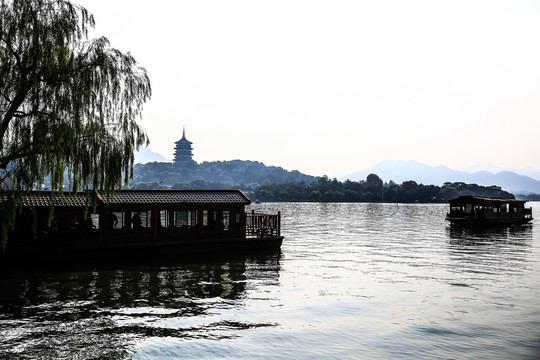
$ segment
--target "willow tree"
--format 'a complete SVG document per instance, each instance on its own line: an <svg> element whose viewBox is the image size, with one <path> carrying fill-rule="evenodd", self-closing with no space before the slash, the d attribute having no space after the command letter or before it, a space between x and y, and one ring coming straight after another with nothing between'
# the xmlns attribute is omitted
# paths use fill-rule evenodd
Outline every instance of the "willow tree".
<svg viewBox="0 0 540 360"><path fill-rule="evenodd" d="M123 53L111 47L108 40L104 37L89 39L88 30L94 27L94 18L85 8L63 0L0 0L0 179L2 226L2 248L6 245L8 228L13 226L17 201L25 192L40 187L46 178L50 179L50 190L57 193L67 188L71 190L95 188L110 194L133 176L134 151L149 141L145 132L136 122L141 116L142 106L151 96L150 81L144 68L140 67L130 53Z"/></svg>

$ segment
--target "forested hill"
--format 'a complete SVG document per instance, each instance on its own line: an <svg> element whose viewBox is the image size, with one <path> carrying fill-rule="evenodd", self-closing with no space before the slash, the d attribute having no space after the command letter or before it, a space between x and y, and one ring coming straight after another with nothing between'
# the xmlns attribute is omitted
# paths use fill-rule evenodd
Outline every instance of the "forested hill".
<svg viewBox="0 0 540 360"><path fill-rule="evenodd" d="M199 188L216 187L231 187L241 185L248 189L254 189L262 185L286 183L301 183L310 184L318 178L303 174L296 170L288 171L280 167L266 165L260 162L254 161L233 160L227 161L204 162L200 164L195 163L179 166L172 163L158 162L134 165L134 180L131 186L135 188L156 188L156 187L189 188L196 184Z"/></svg>

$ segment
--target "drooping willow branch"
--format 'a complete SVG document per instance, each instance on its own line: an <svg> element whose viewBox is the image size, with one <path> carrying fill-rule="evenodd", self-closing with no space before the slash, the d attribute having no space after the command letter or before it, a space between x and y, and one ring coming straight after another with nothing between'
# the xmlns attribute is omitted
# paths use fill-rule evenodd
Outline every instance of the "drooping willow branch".
<svg viewBox="0 0 540 360"><path fill-rule="evenodd" d="M6 226L12 226L15 212L13 199L30 190L48 178L52 192L63 191L66 173L69 178L70 189L94 187L108 195L132 177L134 151L149 142L146 133L137 123L141 116L143 104L151 97L151 85L145 69L139 66L130 53L123 53L111 47L107 38L87 39L88 29L94 26L94 18L87 10L66 0L0 0L0 190L7 190L8 200L0 202L0 210L2 217L2 245L6 245Z"/></svg>

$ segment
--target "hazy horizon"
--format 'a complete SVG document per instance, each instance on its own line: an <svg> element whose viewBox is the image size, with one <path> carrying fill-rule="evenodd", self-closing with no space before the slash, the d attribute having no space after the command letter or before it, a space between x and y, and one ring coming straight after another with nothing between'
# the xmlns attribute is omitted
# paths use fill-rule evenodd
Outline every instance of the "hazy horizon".
<svg viewBox="0 0 540 360"><path fill-rule="evenodd" d="M187 138L194 143L194 159L199 162L232 159L255 160L308 174L337 173L348 174L389 159L414 159L427 165L463 169L476 164L489 163L505 168L540 168L540 143L536 138L540 131L538 98L540 94L540 3L528 1L407 1L276 1L272 2L234 1L162 1L155 3L121 0L110 2L84 0L76 1L95 15L96 27L91 36L106 36L113 46L124 52L130 51L148 73L152 82L153 98L145 106L141 125L149 132L151 150L169 159L185 124Z"/></svg>
<svg viewBox="0 0 540 360"><path fill-rule="evenodd" d="M531 167L527 167L518 169L514 168L507 168L501 167L495 164L481 163L483 164L475 164L466 168L460 169L452 168L442 164L433 167L440 166L446 167L452 170L456 170L471 173L482 171L486 171L494 173L505 171L511 171L519 173L534 172L538 172L540 175L540 170ZM369 169L383 163L391 161L414 162L429 166L433 166L432 165L425 164L413 159L399 159L387 159L375 164L361 168L349 173L331 172L324 172L317 174L305 173L306 175L319 176L327 175L331 178L335 177L339 178ZM147 154L136 155L135 163L139 163L143 164L148 162L161 161ZM200 163L207 161L232 161L236 160L245 161L260 161L256 159L217 159L213 160L207 160L197 161ZM160 154L154 152L149 148L141 148L141 150L148 150L152 154L162 157L167 162L172 162L172 160L164 157ZM289 171L299 170L297 169L288 169L278 164L272 164L264 163L265 165L281 167ZM144 161L137 161L137 157L139 160L144 157Z"/></svg>

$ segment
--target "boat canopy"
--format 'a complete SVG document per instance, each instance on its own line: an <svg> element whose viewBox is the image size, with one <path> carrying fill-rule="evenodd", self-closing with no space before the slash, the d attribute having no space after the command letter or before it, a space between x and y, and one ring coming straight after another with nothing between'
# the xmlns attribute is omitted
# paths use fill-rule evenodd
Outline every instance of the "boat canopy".
<svg viewBox="0 0 540 360"><path fill-rule="evenodd" d="M22 202L23 207L49 207L52 205L57 208L82 208L95 205L169 205L173 204L198 205L212 204L227 205L247 205L251 204L250 199L240 190L121 190L108 197L101 195L98 191L53 193L49 191L34 191L23 194L19 201ZM0 199L5 201L6 197L0 195Z"/></svg>
<svg viewBox="0 0 540 360"><path fill-rule="evenodd" d="M449 200L450 206L459 206L465 204L473 204L482 205L488 203L497 203L520 204L524 204L527 202L523 200L514 199L510 198L495 198L475 196L460 196L457 198Z"/></svg>

